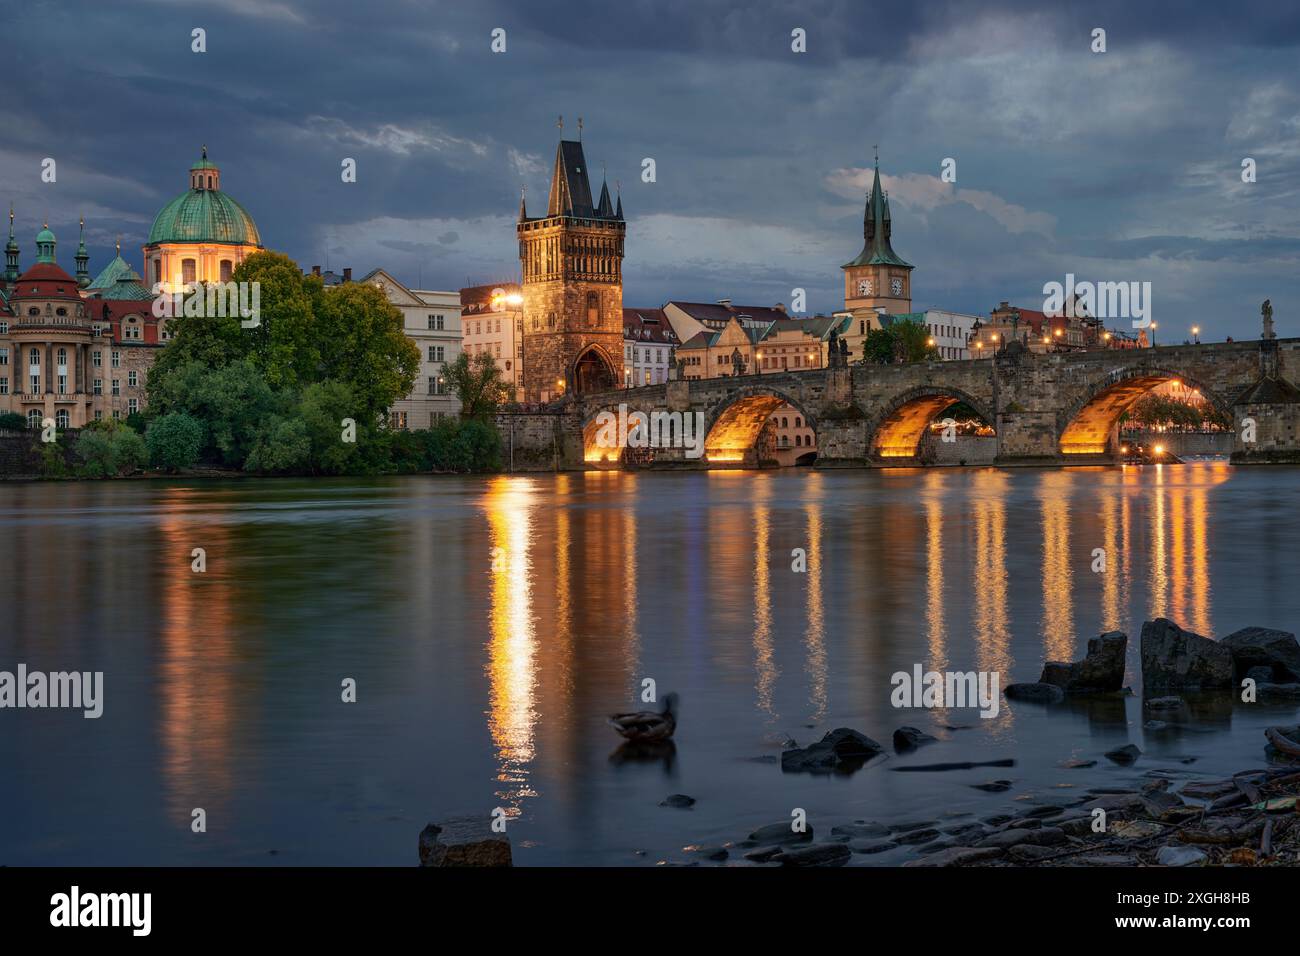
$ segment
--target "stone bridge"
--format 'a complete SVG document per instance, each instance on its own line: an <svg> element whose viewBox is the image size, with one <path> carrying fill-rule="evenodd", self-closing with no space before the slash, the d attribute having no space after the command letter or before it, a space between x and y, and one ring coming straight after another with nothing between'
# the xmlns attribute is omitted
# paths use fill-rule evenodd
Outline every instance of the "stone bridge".
<svg viewBox="0 0 1300 956"><path fill-rule="evenodd" d="M1300 462L1300 392L1291 381L1300 371L1300 339L1275 339L1139 349L1033 354L1014 344L990 358L891 365L868 365L678 381L580 396L540 413L501 415L498 420L514 469L617 467L643 445L653 446L634 459L657 468L756 467L759 463L754 444L768 415L785 402L794 407L817 434L818 467L876 467L926 465L935 459L929 424L957 401L970 406L995 430L997 465L1115 462L1119 455L1119 416L1144 393L1165 382L1180 380L1235 421L1234 462Z"/></svg>

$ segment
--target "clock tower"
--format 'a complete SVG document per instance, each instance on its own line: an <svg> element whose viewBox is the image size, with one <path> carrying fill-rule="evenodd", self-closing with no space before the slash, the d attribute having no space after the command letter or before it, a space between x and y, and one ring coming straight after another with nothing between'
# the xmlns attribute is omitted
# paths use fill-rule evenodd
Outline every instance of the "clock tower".
<svg viewBox="0 0 1300 956"><path fill-rule="evenodd" d="M864 216L864 247L856 258L842 266L845 280L845 310L853 313L856 319L871 319L881 307L889 314L911 313L911 299L910 273L914 267L893 252L890 241L892 230L890 208L882 189L877 156L872 189L867 198Z"/></svg>

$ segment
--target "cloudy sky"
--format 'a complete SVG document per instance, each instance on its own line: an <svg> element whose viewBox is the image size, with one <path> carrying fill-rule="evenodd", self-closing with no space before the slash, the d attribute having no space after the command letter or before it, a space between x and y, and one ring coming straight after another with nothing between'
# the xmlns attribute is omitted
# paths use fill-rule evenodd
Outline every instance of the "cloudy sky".
<svg viewBox="0 0 1300 956"><path fill-rule="evenodd" d="M1161 340L1181 340L1195 323L1211 336L1258 336L1259 302L1272 298L1280 334L1300 334L1300 13L1281 3L874 3L831 1L716 3L709 0L433 3L419 0L23 0L0 11L8 82L0 104L0 202L14 201L25 263L34 256L32 237L47 216L70 268L79 214L87 217L93 272L105 264L119 233L134 265L156 210L186 187L186 171L204 142L223 170L223 187L253 213L267 245L309 265L389 270L409 284L449 289L518 275L513 226L522 185L534 212L543 207L561 114L570 137L581 114L589 168L621 183L626 216L625 305L655 306L670 298L772 305L806 288L810 312L842 307L840 265L857 255L873 146L877 144L894 218L894 248L913 264L914 307L986 313L1003 299L1041 309L1044 282L1078 279L1150 281ZM42 158L57 159L58 182L40 182ZM358 182L341 182L342 158L357 159ZM190 51L195 27L206 29L207 53ZM807 53L791 52L793 29L806 30ZM956 183L939 180L944 158L956 160ZM657 182L640 181L645 157L655 158ZM1094 28L1106 30L1106 53L1091 52ZM1242 182L1242 159L1257 163L1257 182ZM490 50L495 28L506 30L506 53Z"/></svg>

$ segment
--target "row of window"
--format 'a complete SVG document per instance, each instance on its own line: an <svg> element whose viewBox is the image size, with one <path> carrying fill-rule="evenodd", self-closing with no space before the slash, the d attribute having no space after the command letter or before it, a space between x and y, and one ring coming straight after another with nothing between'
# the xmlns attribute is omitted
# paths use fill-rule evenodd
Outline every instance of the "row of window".
<svg viewBox="0 0 1300 956"><path fill-rule="evenodd" d="M43 422L43 411L39 409L30 409L27 414L28 427L34 429L41 429ZM54 418L55 424L58 429L66 429L70 427L70 412L66 409L57 409ZM127 415L138 413L139 409L137 400L131 398L128 402ZM115 420L121 420L122 414L121 409L113 409L110 416ZM96 409L94 413L94 419L98 421L103 419L103 409Z"/></svg>
<svg viewBox="0 0 1300 956"><path fill-rule="evenodd" d="M186 258L181 261L182 271L182 282L186 284L195 283L197 279L197 261L192 258ZM224 283L232 281L233 261L224 258L219 264L220 281ZM162 276L162 258L155 258L153 262L154 282L169 282L171 277Z"/></svg>
<svg viewBox="0 0 1300 956"><path fill-rule="evenodd" d="M29 386L28 393L34 395L41 395L41 375L32 373L29 377ZM68 378L66 374L61 374L56 377L56 394L67 395ZM111 379L110 388L110 394L114 396L121 396L121 379ZM99 378L94 378L92 388L92 395L103 395L103 380ZM9 394L9 377L0 375L0 395ZM130 371L127 382L128 387L138 387L138 377L136 371Z"/></svg>
<svg viewBox="0 0 1300 956"><path fill-rule="evenodd" d="M625 347L625 360L630 362L635 361L636 364L653 363L666 363L668 359L668 348L635 348L629 345Z"/></svg>
<svg viewBox="0 0 1300 956"><path fill-rule="evenodd" d="M29 367L34 368L40 368L43 363L40 348L32 347L29 352ZM59 348L56 353L56 366L67 367L68 353L66 348ZM121 352L113 349L110 353L111 367L118 369L121 365ZM94 350L91 354L93 367L102 367L102 351ZM9 362L9 348L0 348L0 366L7 366ZM134 378L136 374L133 370L129 375Z"/></svg>

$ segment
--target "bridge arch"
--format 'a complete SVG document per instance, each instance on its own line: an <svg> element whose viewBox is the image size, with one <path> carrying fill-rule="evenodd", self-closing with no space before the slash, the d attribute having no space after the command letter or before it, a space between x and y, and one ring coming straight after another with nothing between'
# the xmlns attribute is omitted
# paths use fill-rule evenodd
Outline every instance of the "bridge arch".
<svg viewBox="0 0 1300 956"><path fill-rule="evenodd" d="M1196 390L1215 408L1230 415L1232 406L1219 394L1185 371L1143 364L1113 369L1100 379L1089 384L1082 395L1060 414L1058 424L1058 451L1064 456L1109 454L1113 452L1110 441L1122 414L1152 389L1169 382L1180 381Z"/></svg>
<svg viewBox="0 0 1300 956"><path fill-rule="evenodd" d="M967 404L991 427L997 421L984 401L957 387L928 385L915 387L898 395L884 407L868 430L871 457L884 460L915 458L920 451L926 430L938 415L948 408L959 403Z"/></svg>
<svg viewBox="0 0 1300 956"><path fill-rule="evenodd" d="M746 461L770 415L785 404L791 406L801 415L806 426L816 433L817 427L815 418L798 398L777 387L757 384L740 388L713 407L706 416L705 433L705 457L708 462L739 464Z"/></svg>

